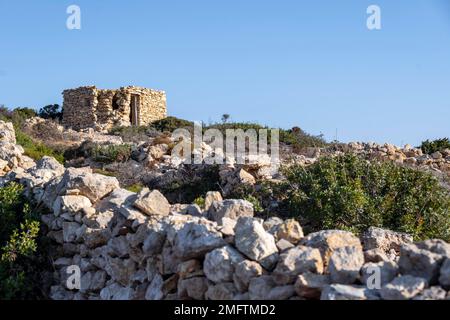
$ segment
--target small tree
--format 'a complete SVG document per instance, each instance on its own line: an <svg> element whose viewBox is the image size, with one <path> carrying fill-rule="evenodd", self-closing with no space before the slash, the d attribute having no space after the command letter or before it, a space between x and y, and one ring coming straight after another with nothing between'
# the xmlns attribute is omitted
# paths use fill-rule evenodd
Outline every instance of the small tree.
<svg viewBox="0 0 450 320"><path fill-rule="evenodd" d="M38 115L42 118L46 119L61 120L62 118L62 113L63 115L62 109L59 104L51 104L53 105L48 105L40 109Z"/></svg>
<svg viewBox="0 0 450 320"><path fill-rule="evenodd" d="M229 121L230 115L228 114L223 114L221 119L223 123L227 123L228 119Z"/></svg>

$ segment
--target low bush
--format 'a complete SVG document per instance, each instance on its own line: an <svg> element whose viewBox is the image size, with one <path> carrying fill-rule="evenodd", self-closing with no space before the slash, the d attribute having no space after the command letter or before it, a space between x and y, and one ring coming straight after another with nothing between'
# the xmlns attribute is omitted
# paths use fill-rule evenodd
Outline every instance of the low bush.
<svg viewBox="0 0 450 320"><path fill-rule="evenodd" d="M442 151L445 149L450 149L450 140L447 138L441 138L443 139L439 139L431 141L427 140L423 142L422 143L420 147L423 153L427 154L431 154L436 152L438 151Z"/></svg>
<svg viewBox="0 0 450 320"><path fill-rule="evenodd" d="M95 161L103 163L124 162L128 161L130 159L132 150L131 149L131 145L127 144L113 145L104 145L94 144L89 151L89 156Z"/></svg>
<svg viewBox="0 0 450 320"><path fill-rule="evenodd" d="M39 219L39 214L35 211L31 209L31 205L22 194L22 186L15 183L11 183L4 187L0 188L0 300L7 299L35 299L43 297L43 294L40 280L41 274L45 267L48 267L48 262L42 254L42 243L39 237L40 224Z"/></svg>
<svg viewBox="0 0 450 320"><path fill-rule="evenodd" d="M49 105L45 106L39 110L39 117L46 119L61 120L63 115L63 111L61 106L57 104L51 104L53 105Z"/></svg>
<svg viewBox="0 0 450 320"><path fill-rule="evenodd" d="M192 128L193 126L193 122L171 116L170 116L163 119L152 122L149 127L154 129L160 132L172 132L177 129L182 128Z"/></svg>
<svg viewBox="0 0 450 320"><path fill-rule="evenodd" d="M15 130L17 144L21 145L24 149L26 155L36 160L40 160L43 156L50 156L55 158L59 163L63 164L65 160L63 152L52 148L40 142L35 141L29 136L19 129L17 127Z"/></svg>
<svg viewBox="0 0 450 320"><path fill-rule="evenodd" d="M450 240L450 193L440 185L436 178L427 173L387 162L370 162L350 153L339 157L323 157L315 164L305 168L296 165L283 169L287 182L277 186L277 196L288 209L291 215L295 216L299 215L307 219L311 230L329 229L334 228L351 230L357 233L363 231L370 226L377 226L412 234L416 239L435 238Z"/></svg>

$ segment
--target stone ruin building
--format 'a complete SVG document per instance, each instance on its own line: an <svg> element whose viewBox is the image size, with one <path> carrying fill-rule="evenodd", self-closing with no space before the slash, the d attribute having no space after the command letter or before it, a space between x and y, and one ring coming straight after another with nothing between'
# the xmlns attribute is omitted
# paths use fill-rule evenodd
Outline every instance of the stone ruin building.
<svg viewBox="0 0 450 320"><path fill-rule="evenodd" d="M131 86L121 88L116 90L102 89L98 89L94 86L86 86L73 89L63 90L63 118L62 122L64 126L70 127L76 130L88 128L93 128L97 130L103 130L108 129L114 126L131 126L146 125L154 121L162 119L167 116L166 103L166 96L165 92L146 88Z"/></svg>

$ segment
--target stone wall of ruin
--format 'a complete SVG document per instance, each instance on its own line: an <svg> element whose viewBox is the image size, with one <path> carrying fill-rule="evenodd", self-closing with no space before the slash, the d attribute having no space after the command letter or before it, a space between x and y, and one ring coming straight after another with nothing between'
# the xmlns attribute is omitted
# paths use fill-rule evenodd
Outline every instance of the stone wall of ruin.
<svg viewBox="0 0 450 320"><path fill-rule="evenodd" d="M131 126L130 117L131 108L130 110L131 98L133 94L139 95L140 99L139 104L139 125L146 125L154 121L162 119L167 116L166 105L166 97L165 92L139 87L122 87L118 90L98 89L93 86L89 87L82 87L75 89L66 90L63 92L64 102L63 125L79 130L92 127L98 130L110 129L113 126Z"/></svg>

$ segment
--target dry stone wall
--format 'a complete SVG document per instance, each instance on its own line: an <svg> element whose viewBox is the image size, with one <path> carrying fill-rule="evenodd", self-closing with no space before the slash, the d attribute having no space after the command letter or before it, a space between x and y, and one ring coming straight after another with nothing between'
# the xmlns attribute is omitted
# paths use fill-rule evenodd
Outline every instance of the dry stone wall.
<svg viewBox="0 0 450 320"><path fill-rule="evenodd" d="M102 89L98 89L94 86L87 86L74 89L70 89L63 92L64 103L63 104L63 125L77 130L87 128L94 128L99 130L108 129L115 125L128 126L133 124L146 125L153 121L162 119L167 116L166 101L166 97L165 92L151 89L131 86L127 87L123 87L117 90ZM132 123L131 119L132 99L133 95L137 97L137 123Z"/></svg>
<svg viewBox="0 0 450 320"><path fill-rule="evenodd" d="M219 192L210 192L206 194L204 207L188 204L170 204L159 191L144 189L137 193L122 189L116 178L94 173L90 168L66 168L49 156L35 162L23 155L23 149L15 145L14 127L0 120L0 158L4 165L0 173L0 187L10 181L19 182L25 186L27 196L48 209L48 213L41 216L46 234L54 242L54 282L51 287L50 298L67 300L102 299L128 300L137 299L157 300L164 299L223 299L244 300L249 299L398 300L450 299L450 244L438 239L433 239L414 243L410 235L372 227L360 237L343 230L326 230L305 234L300 224L292 219L284 220L274 217L265 220L255 217L253 205L247 201L239 199L223 199ZM73 275L74 265L80 269L80 288L69 286L68 277Z"/></svg>

